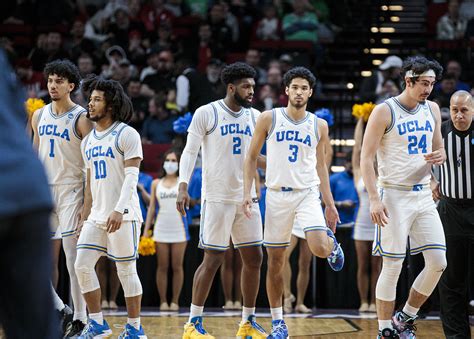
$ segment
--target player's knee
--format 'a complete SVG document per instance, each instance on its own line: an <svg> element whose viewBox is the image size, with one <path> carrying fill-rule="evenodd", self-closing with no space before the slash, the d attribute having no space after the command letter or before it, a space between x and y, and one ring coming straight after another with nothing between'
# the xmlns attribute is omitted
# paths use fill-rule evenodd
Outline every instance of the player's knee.
<svg viewBox="0 0 474 339"><path fill-rule="evenodd" d="M87 293L99 289L100 287L96 273L93 266L85 262L80 262L76 261L74 265L74 269L76 274L77 280L80 287L82 293Z"/></svg>
<svg viewBox="0 0 474 339"><path fill-rule="evenodd" d="M402 267L403 263L403 259L395 259L383 258L383 264L382 269L377 282L376 289L376 298L380 300L387 301L391 301L395 300L396 296L396 284L398 280Z"/></svg>
<svg viewBox="0 0 474 339"><path fill-rule="evenodd" d="M319 242L317 243L308 243L308 245L313 255L314 255L320 258L326 258L330 255L332 248L331 249L328 245L327 247L323 242Z"/></svg>
<svg viewBox="0 0 474 339"><path fill-rule="evenodd" d="M125 297L132 297L137 296L142 294L142 286L137 273L136 266L136 261L128 261L126 262L116 262L118 276L123 288Z"/></svg>
<svg viewBox="0 0 474 339"><path fill-rule="evenodd" d="M206 269L214 270L218 271L216 270L221 266L224 261L225 257L225 252L223 251L206 251L204 257L202 264Z"/></svg>
<svg viewBox="0 0 474 339"><path fill-rule="evenodd" d="M426 268L435 272L439 272L441 273L445 270L447 266L447 262L446 257L442 251L442 255L440 252L440 255L433 256L429 259L425 259L425 266Z"/></svg>
<svg viewBox="0 0 474 339"><path fill-rule="evenodd" d="M251 253L246 255L242 255L242 259L243 265L247 267L248 268L255 269L259 270L260 269L263 262L263 253L260 247L259 250L252 251Z"/></svg>

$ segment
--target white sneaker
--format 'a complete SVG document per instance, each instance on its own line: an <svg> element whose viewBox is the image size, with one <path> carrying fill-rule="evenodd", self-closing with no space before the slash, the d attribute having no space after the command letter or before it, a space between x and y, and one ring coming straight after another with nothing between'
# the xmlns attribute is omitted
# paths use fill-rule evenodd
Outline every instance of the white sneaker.
<svg viewBox="0 0 474 339"><path fill-rule="evenodd" d="M232 310L234 307L234 303L230 300L228 301L226 301L225 305L223 307L224 310Z"/></svg>
<svg viewBox="0 0 474 339"><path fill-rule="evenodd" d="M358 311L361 312L368 312L369 308L369 307L368 303L362 303L361 306L360 306Z"/></svg>
<svg viewBox="0 0 474 339"><path fill-rule="evenodd" d="M179 305L173 302L169 305L169 310L172 311L179 311Z"/></svg>
<svg viewBox="0 0 474 339"><path fill-rule="evenodd" d="M295 306L295 312L300 313L312 313L312 310L308 308L308 307L303 304L302 304Z"/></svg>
<svg viewBox="0 0 474 339"><path fill-rule="evenodd" d="M160 307L160 311L169 311L170 309L169 305L165 302L161 303Z"/></svg>
<svg viewBox="0 0 474 339"><path fill-rule="evenodd" d="M284 298L283 307L284 312L287 313L291 313L293 312L293 308L292 304L293 300L292 301L292 296L294 297L292 294L290 297L286 298Z"/></svg>
<svg viewBox="0 0 474 339"><path fill-rule="evenodd" d="M241 310L242 309L242 305L240 301L235 301L233 304L233 309L237 310Z"/></svg>
<svg viewBox="0 0 474 339"><path fill-rule="evenodd" d="M109 301L109 308L112 310L117 310L118 308L118 306L115 301Z"/></svg>
<svg viewBox="0 0 474 339"><path fill-rule="evenodd" d="M109 309L110 308L109 303L107 300L103 300L101 303L101 308L105 310L105 309Z"/></svg>
<svg viewBox="0 0 474 339"><path fill-rule="evenodd" d="M368 312L372 313L376 313L376 304L374 303L372 303L369 305Z"/></svg>

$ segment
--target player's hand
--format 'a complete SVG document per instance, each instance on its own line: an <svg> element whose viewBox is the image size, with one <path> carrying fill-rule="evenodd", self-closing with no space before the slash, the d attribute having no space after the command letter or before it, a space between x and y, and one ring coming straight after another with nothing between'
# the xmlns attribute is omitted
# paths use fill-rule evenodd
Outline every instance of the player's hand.
<svg viewBox="0 0 474 339"><path fill-rule="evenodd" d="M187 190L180 190L178 193L176 204L176 206L177 210L182 214L180 215L186 216L186 209L189 209L190 202L190 198L188 193Z"/></svg>
<svg viewBox="0 0 474 339"><path fill-rule="evenodd" d="M389 219L388 211L385 206L380 199L376 199L378 200L370 201L370 211L371 219L373 223L383 227L384 226L389 223L388 222L388 217Z"/></svg>
<svg viewBox="0 0 474 339"><path fill-rule="evenodd" d="M123 214L116 211L113 211L110 215L107 221L106 225L107 231L108 233L112 233L120 229L122 222L123 218Z"/></svg>
<svg viewBox="0 0 474 339"><path fill-rule="evenodd" d="M433 200L436 202L437 201L441 199L441 196L439 183L433 180L430 181L430 186L432 193Z"/></svg>
<svg viewBox="0 0 474 339"><path fill-rule="evenodd" d="M252 202L252 198L250 195L245 197L244 198L242 205L243 211L247 218L251 218L252 213L251 213L253 201Z"/></svg>
<svg viewBox="0 0 474 339"><path fill-rule="evenodd" d="M76 240L79 239L80 234L82 230L84 222L84 220L80 219L79 223L77 224L75 228L75 232L74 236Z"/></svg>
<svg viewBox="0 0 474 339"><path fill-rule="evenodd" d="M425 161L430 164L435 165L440 165L444 163L446 159L446 153L444 149L445 148L442 148L432 152L425 155L424 156Z"/></svg>
<svg viewBox="0 0 474 339"><path fill-rule="evenodd" d="M328 227L333 231L331 232L336 233L336 226L339 221L340 224L340 220L338 212L334 204L331 206L326 206L325 211L325 216Z"/></svg>

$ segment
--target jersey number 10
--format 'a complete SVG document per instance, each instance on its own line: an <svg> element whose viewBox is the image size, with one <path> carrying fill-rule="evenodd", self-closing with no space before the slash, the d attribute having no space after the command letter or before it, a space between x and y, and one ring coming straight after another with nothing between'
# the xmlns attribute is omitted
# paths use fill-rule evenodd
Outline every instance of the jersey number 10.
<svg viewBox="0 0 474 339"><path fill-rule="evenodd" d="M101 160L97 161L94 161L95 177L96 180L102 179L106 178L107 174L106 168L106 164L105 160Z"/></svg>

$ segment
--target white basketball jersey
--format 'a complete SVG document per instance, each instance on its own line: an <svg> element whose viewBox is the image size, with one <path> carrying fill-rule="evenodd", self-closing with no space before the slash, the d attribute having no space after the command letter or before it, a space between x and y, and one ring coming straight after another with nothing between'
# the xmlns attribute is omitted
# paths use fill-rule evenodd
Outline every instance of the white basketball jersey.
<svg viewBox="0 0 474 339"><path fill-rule="evenodd" d="M42 108L39 114L37 134L39 138L39 147L38 151L39 157L45 168L48 178L49 185L75 184L84 182L85 176L84 162L80 150L81 139L76 129L76 124L78 119L86 110L79 105L76 105L67 112L60 115L53 113L51 103Z"/></svg>
<svg viewBox="0 0 474 339"><path fill-rule="evenodd" d="M286 108L280 107L272 110L273 117L271 130L268 134L266 142L267 146L266 186L273 189L280 189L284 187L296 189L305 189L319 185L320 181L317 173L316 166L317 161L316 154L316 147L319 140L317 124L317 118L313 113L306 112L306 117L299 121L294 121L287 115Z"/></svg>
<svg viewBox="0 0 474 339"><path fill-rule="evenodd" d="M90 169L90 182L92 197L92 207L89 219L99 223L105 223L110 215L114 210L115 206L119 199L125 176L124 169L124 165L125 161L137 157L143 159L141 140L137 131L124 123L116 122L105 131L97 132L94 128L84 139L81 146L86 168ZM143 221L136 188L133 192L132 197L123 216L124 221L130 220Z"/></svg>
<svg viewBox="0 0 474 339"><path fill-rule="evenodd" d="M428 103L419 103L414 110L410 111L403 107L396 97L386 99L385 103L390 107L392 117L392 121L382 138L377 154L379 181L382 185L411 186L421 184L429 184L430 178L431 166L424 160L424 156L432 151L432 145L433 133L435 126L435 120Z"/></svg>
<svg viewBox="0 0 474 339"><path fill-rule="evenodd" d="M222 99L197 108L188 131L203 138L202 145L202 198L208 201L230 202L241 203L243 199L243 169L245 157L249 148L255 125L256 120L260 112L252 108L243 108L238 112L234 112L227 107ZM251 191L256 195L254 186Z"/></svg>

